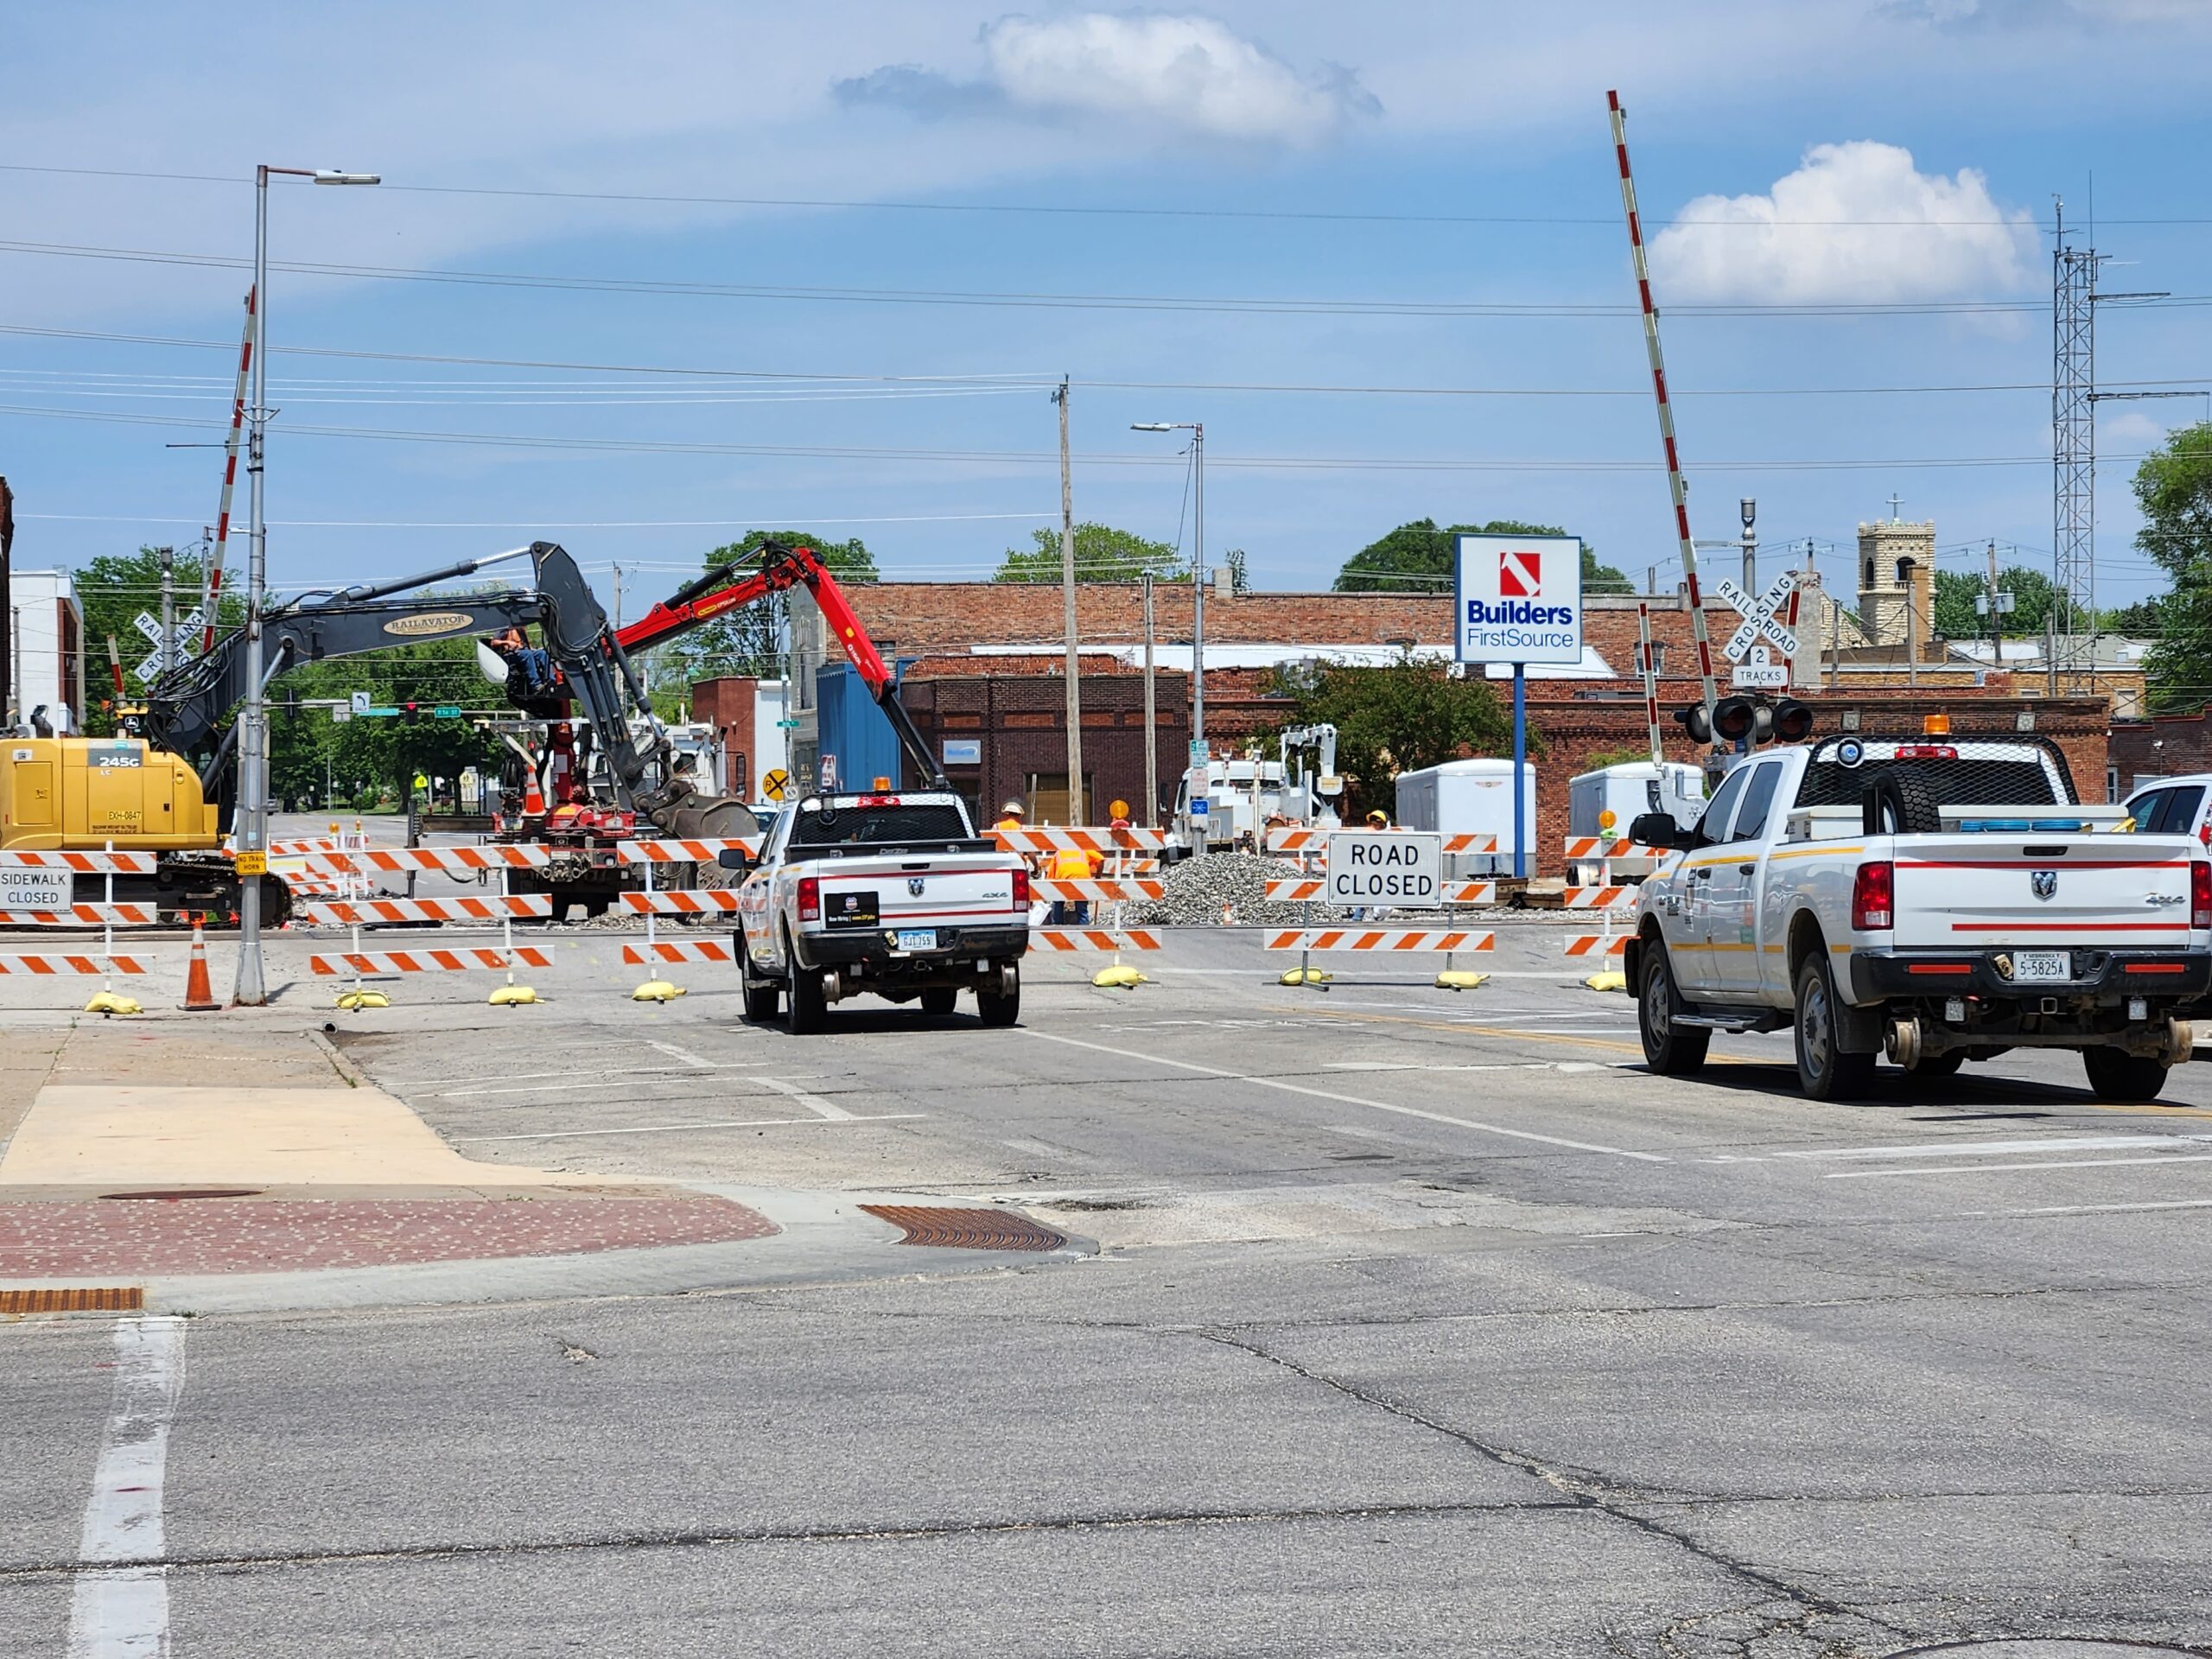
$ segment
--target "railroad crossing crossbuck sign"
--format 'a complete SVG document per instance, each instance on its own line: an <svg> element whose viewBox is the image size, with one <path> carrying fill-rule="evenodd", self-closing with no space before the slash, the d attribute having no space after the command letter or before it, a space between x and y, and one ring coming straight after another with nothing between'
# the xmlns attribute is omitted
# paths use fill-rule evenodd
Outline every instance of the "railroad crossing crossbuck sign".
<svg viewBox="0 0 2212 1659"><path fill-rule="evenodd" d="M1798 638L1778 619L1784 612L1798 582L1797 572L1786 570L1777 576L1764 594L1755 599L1736 583L1725 578L1715 584L1714 593L1746 619L1724 646L1724 654L1731 663L1742 663L1763 638L1787 657L1796 657L1799 648Z"/></svg>
<svg viewBox="0 0 2212 1659"><path fill-rule="evenodd" d="M198 637L204 626L204 611L197 608L179 620L174 645L165 645L159 619L142 611L134 620L134 626L155 649L134 671L135 676L143 684L151 685L161 675L188 660L182 642L188 637Z"/></svg>

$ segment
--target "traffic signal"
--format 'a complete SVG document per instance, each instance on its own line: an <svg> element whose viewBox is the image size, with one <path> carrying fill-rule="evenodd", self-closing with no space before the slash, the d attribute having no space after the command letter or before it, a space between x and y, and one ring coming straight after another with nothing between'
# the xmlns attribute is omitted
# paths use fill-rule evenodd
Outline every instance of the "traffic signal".
<svg viewBox="0 0 2212 1659"><path fill-rule="evenodd" d="M419 720L418 704L413 701L409 701L404 704L403 717L405 722L410 724L417 723Z"/></svg>
<svg viewBox="0 0 2212 1659"><path fill-rule="evenodd" d="M1815 720L1810 706L1787 697L1770 703L1754 696L1733 696L1718 701L1708 721L1704 705L1697 702L1675 709L1674 717L1698 745L1717 742L1726 747L1755 747L1771 741L1801 742L1810 735Z"/></svg>

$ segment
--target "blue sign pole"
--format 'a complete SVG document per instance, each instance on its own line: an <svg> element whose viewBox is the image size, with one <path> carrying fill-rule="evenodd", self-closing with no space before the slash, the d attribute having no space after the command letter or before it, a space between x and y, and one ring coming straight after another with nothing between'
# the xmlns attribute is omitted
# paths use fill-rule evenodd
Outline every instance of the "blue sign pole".
<svg viewBox="0 0 2212 1659"><path fill-rule="evenodd" d="M1524 828L1526 814L1526 783L1524 765L1526 748L1525 664L1516 662L1513 673L1514 875L1517 880L1527 876Z"/></svg>

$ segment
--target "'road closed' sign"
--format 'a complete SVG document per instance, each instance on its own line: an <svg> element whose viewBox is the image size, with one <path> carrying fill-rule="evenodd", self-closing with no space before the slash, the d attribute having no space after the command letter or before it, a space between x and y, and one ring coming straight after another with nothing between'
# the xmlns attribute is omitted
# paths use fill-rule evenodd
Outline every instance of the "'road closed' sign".
<svg viewBox="0 0 2212 1659"><path fill-rule="evenodd" d="M1338 831L1326 842L1325 902L1338 906L1429 906L1439 902L1440 880L1440 836L1397 831Z"/></svg>

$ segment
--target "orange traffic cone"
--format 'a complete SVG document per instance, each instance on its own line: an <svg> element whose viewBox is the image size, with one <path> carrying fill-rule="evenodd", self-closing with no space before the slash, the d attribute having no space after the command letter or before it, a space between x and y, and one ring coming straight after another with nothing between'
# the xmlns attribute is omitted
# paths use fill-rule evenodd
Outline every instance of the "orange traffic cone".
<svg viewBox="0 0 2212 1659"><path fill-rule="evenodd" d="M546 804L541 791L535 769L529 772L523 811L525 817L543 817L546 811Z"/></svg>
<svg viewBox="0 0 2212 1659"><path fill-rule="evenodd" d="M184 1007L187 1011L219 1011L224 1005L213 996L207 959L203 928L195 918Z"/></svg>

